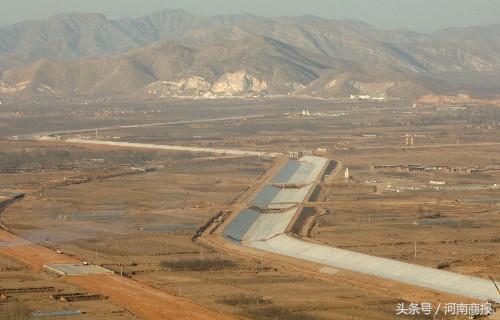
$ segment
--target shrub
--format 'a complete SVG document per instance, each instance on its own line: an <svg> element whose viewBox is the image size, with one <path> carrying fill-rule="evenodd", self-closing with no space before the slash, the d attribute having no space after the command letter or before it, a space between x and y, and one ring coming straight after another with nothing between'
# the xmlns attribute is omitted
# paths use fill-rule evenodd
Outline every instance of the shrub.
<svg viewBox="0 0 500 320"><path fill-rule="evenodd" d="M224 259L217 258L207 259L202 259L198 258L196 259L188 259L172 261L162 261L160 264L161 267L175 271L215 271L233 267L236 265L232 261Z"/></svg>
<svg viewBox="0 0 500 320"><path fill-rule="evenodd" d="M251 305L268 304L272 301L264 299L262 296L247 295L243 294L238 294L234 295L224 296L216 300L217 303L225 304L233 306L244 305Z"/></svg>

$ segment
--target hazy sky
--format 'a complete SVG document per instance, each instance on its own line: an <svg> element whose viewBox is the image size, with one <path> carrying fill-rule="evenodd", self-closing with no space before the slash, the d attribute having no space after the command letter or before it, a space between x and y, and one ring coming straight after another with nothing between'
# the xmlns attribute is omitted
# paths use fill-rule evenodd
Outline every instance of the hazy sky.
<svg viewBox="0 0 500 320"><path fill-rule="evenodd" d="M103 13L110 18L131 17L138 17L159 10L170 8L182 8L191 13L209 15L247 12L267 16L292 16L306 14L312 14L327 18L338 19L358 19L384 29L405 28L426 32L448 27L478 25L500 23L500 0L306 0L162 0L0 0L0 25L2 26L29 19L40 19L56 13L71 12L98 12Z"/></svg>

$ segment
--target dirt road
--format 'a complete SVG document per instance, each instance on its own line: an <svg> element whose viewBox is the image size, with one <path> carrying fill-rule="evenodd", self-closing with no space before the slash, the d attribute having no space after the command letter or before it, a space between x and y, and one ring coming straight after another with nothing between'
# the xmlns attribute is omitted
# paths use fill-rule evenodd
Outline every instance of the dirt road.
<svg viewBox="0 0 500 320"><path fill-rule="evenodd" d="M132 313L144 319L151 320L229 320L235 318L209 309L188 300L173 296L152 287L127 278L114 275L93 275L89 276L68 276L64 278L67 282L75 284L87 290L107 296L115 303L122 306ZM0 255L4 255L29 267L35 272L40 272L44 264L67 263L79 263L78 259L61 254L43 246L32 243L6 231L0 229Z"/></svg>
<svg viewBox="0 0 500 320"><path fill-rule="evenodd" d="M0 253L21 263L29 267L34 271L41 271L44 264L65 263L78 263L79 260L62 254L58 254L53 250L40 245L35 244L14 235L4 230L0 230Z"/></svg>
<svg viewBox="0 0 500 320"><path fill-rule="evenodd" d="M116 275L111 276L107 275L97 275L93 276L77 276L66 277L65 280L89 291L98 292L109 297L116 303L123 306L136 315L146 319L204 320L224 320L235 319L233 317L221 314L196 304L188 300L173 296L152 287L127 278Z"/></svg>

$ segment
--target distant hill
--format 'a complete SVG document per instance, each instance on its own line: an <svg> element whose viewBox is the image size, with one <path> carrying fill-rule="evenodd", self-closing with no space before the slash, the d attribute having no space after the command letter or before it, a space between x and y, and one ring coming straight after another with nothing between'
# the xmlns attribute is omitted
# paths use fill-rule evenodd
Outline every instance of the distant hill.
<svg viewBox="0 0 500 320"><path fill-rule="evenodd" d="M465 92L472 95L494 95L500 85L491 82L500 72L500 25L444 30L431 34L422 34L406 30L382 31L359 21L333 21L310 16L275 18L266 18L247 14L209 17L193 15L180 10L167 10L136 19L109 20L104 15L75 13L57 15L41 21L28 21L0 29L0 95L22 98L40 95L52 97L114 97L155 98L171 96L193 96L202 97L252 95L292 94L331 98L361 95L403 97L416 97L427 94Z"/></svg>

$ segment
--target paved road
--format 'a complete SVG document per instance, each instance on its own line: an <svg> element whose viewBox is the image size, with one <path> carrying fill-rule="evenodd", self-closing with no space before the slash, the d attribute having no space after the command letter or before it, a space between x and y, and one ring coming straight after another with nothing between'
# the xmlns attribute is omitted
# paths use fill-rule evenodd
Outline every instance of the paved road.
<svg viewBox="0 0 500 320"><path fill-rule="evenodd" d="M15 136L19 139L29 139L27 140L35 139L39 137L59 135L69 134L73 134L86 132L105 131L121 129L141 128L156 127L187 124L204 123L223 121L229 121L250 119L261 118L266 117L266 115L250 115L246 116L224 117L216 118L200 119L181 121L168 122L156 123L152 123L129 125L112 126L78 129L65 130L41 132L37 133L33 133Z"/></svg>

